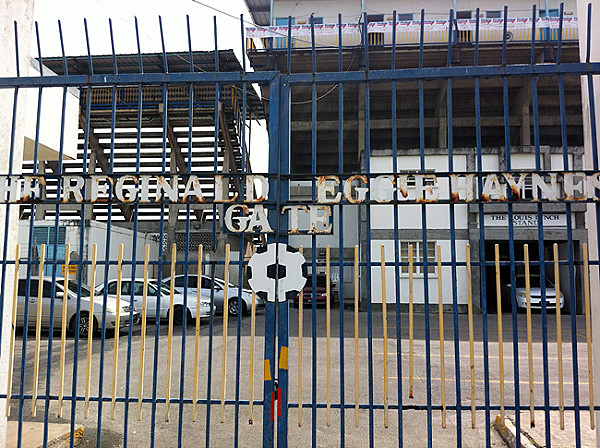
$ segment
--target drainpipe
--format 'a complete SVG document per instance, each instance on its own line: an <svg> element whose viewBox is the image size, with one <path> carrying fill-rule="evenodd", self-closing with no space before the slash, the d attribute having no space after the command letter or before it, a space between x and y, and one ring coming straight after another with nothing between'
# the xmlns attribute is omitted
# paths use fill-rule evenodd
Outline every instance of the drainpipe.
<svg viewBox="0 0 600 448"><path fill-rule="evenodd" d="M273 12L274 0L271 0L270 3L270 26L272 26L274 25L273 20Z"/></svg>
<svg viewBox="0 0 600 448"><path fill-rule="evenodd" d="M363 15L364 17L365 8L365 4L364 0L361 0L361 13L360 17L362 21ZM359 22L360 24L360 19Z"/></svg>

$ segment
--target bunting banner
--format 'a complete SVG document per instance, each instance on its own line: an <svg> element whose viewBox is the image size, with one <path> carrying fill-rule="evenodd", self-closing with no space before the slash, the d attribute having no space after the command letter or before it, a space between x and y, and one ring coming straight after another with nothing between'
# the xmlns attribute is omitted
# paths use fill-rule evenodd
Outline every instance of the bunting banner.
<svg viewBox="0 0 600 448"><path fill-rule="evenodd" d="M288 26L272 26L270 27L262 27L246 28L246 38L288 37ZM532 18L508 18L506 25L508 31L515 30L532 29ZM560 18L555 17L536 18L535 29L560 29ZM392 21L386 22L372 22L367 25L367 33L388 33L392 32L394 25ZM314 24L314 32L316 36L331 35L339 35L339 29L337 24ZM479 29L502 31L504 27L504 19L479 19ZM447 30L449 26L449 20L429 20L423 22L423 27L426 32ZM421 21L401 21L396 23L396 32L410 32L421 31ZM291 25L291 37L311 37L311 25ZM457 30L468 30L475 31L477 19L459 19L455 21ZM343 35L360 34L362 25L354 23L341 24L341 31ZM578 28L578 17L563 17L562 24L563 29L571 29Z"/></svg>

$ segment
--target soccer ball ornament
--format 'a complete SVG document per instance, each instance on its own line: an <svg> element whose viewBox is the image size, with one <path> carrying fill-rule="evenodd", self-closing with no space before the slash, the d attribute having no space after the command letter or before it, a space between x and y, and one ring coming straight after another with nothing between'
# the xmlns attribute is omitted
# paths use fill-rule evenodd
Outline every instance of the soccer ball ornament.
<svg viewBox="0 0 600 448"><path fill-rule="evenodd" d="M258 249L248 262L248 282L254 292L268 301L275 302L276 298L276 291L278 291L278 301L283 302L297 296L306 283L306 259L296 249L283 243L272 243Z"/></svg>

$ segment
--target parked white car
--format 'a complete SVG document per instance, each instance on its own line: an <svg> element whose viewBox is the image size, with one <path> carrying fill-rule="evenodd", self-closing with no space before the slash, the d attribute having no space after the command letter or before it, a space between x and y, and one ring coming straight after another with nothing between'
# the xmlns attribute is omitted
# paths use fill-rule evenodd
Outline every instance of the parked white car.
<svg viewBox="0 0 600 448"><path fill-rule="evenodd" d="M147 318L156 319L156 313L158 290L156 283L150 279L147 288ZM173 318L174 324L179 325L183 324L184 308L184 296L176 291L173 298L174 302L174 311ZM170 299L170 290L163 286L160 290L160 302L159 319L168 319ZM141 312L143 303L143 278L136 278L133 283L133 296L135 308ZM191 323L192 320L196 318L196 294L192 296L188 295L187 300L187 321ZM131 299L132 283L131 279L123 279L121 283L121 298ZM200 317L207 317L211 316L210 300L202 297L200 304ZM107 292L110 296L116 294L117 288L117 280L114 279L107 282L106 286ZM96 290L98 294L102 294L104 290L104 285L100 285Z"/></svg>
<svg viewBox="0 0 600 448"><path fill-rule="evenodd" d="M26 295L29 301L28 314L28 328L35 328L36 323L39 277L31 277L29 288L29 292L27 296L27 279L19 279L18 286L18 294L16 318L17 326L23 327ZM115 330L116 317L119 313L119 329L128 326L130 309L128 300L121 300L121 310L116 310L116 298L108 295L106 305L106 328ZM90 328L89 310L90 300L90 290L88 286L81 285L79 332L80 337L86 337ZM76 328L76 312L78 292L78 285L76 281L70 280L68 285L67 316L68 330L74 332ZM52 291L52 282L50 278L44 278L42 294L42 328L50 328L50 314ZM64 294L64 279L56 278L53 324L54 329L60 329L62 324L62 306ZM95 295L94 302L92 329L95 333L99 328L102 321L103 298ZM134 323L139 321L139 312L134 311Z"/></svg>
<svg viewBox="0 0 600 448"><path fill-rule="evenodd" d="M223 313L225 282L218 278L214 278L214 304L216 308L216 312ZM229 283L228 296L228 311L230 315L237 316L239 308L238 286ZM251 311L252 291L249 289L242 289L241 298L242 314L247 314ZM190 296L196 297L197 292L198 276L195 274L188 274L187 279L187 287L188 301ZM201 291L202 297L210 297L212 286L211 276L201 275ZM181 274L175 276L175 290L180 293L183 293L185 286L185 275ZM256 308L259 309L265 307L265 301L257 295L256 298ZM169 276L162 281L166 288L170 288L171 280Z"/></svg>

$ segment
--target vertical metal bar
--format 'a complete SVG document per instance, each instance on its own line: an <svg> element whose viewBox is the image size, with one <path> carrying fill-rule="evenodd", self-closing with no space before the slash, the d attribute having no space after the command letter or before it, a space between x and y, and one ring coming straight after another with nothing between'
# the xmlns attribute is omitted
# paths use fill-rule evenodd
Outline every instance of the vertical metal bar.
<svg viewBox="0 0 600 448"><path fill-rule="evenodd" d="M556 322L557 344L558 379L559 410L560 422L560 429L565 430L564 415L564 392L563 369L562 342L562 325L561 318L560 295L560 282L559 265L558 244L554 242L553 247L554 271L554 276L556 307Z"/></svg>
<svg viewBox="0 0 600 448"><path fill-rule="evenodd" d="M505 423L504 394L504 370L503 347L502 309L501 296L500 270L499 249L499 245L495 243L495 265L496 287L497 322L498 346L499 370L500 403L500 421L503 426Z"/></svg>
<svg viewBox="0 0 600 448"><path fill-rule="evenodd" d="M196 300L195 339L193 381L193 388L192 421L195 422L197 418L198 375L199 365L199 347L200 325L200 311L201 295L202 273L203 249L202 243L198 247L198 257L197 264L198 268L197 273L197 283L196 287L197 291ZM211 304L210 312L211 316L213 311ZM253 354L253 344L251 344L251 351ZM252 396L250 399L250 406L252 406Z"/></svg>
<svg viewBox="0 0 600 448"><path fill-rule="evenodd" d="M437 264L438 276L438 317L439 327L440 359L440 368L441 396L442 418L441 424L442 428L446 428L446 401L445 378L445 364L444 341L444 327L443 308L442 285L442 268L441 249L439 245L436 245Z"/></svg>
<svg viewBox="0 0 600 448"><path fill-rule="evenodd" d="M44 278L44 269L46 248L46 244L41 244L39 258L39 266L38 287L36 313L36 334L34 354L33 390L32 394L31 411L31 416L36 417L36 408L38 391L39 373L39 361L41 333L41 323L43 308L42 310L43 300Z"/></svg>
<svg viewBox="0 0 600 448"><path fill-rule="evenodd" d="M143 388L145 356L147 308L148 285L149 269L149 252L150 246L146 243L144 253L143 282L142 302L141 325L140 346L139 367L138 390L138 407L137 420L141 421L143 398ZM157 320L160 317L156 317Z"/></svg>
<svg viewBox="0 0 600 448"><path fill-rule="evenodd" d="M338 206L338 220L339 236L338 240L339 298L339 325L340 331L339 335L340 365L345 366L345 352L344 311L345 307L344 280L344 206ZM344 132L343 128L344 116L344 85L338 82L338 173L344 173ZM346 415L345 410L345 373L342 367L339 377L340 409L340 444L341 448L345 447L345 419ZM338 13L338 71L343 72L343 55L342 51L343 45L342 20L342 15Z"/></svg>
<svg viewBox="0 0 600 448"><path fill-rule="evenodd" d="M23 338L21 353L20 383L19 392L18 423L17 436L17 448L21 448L22 441L25 388L25 376L27 352L27 347L29 320L28 322L31 273L31 269L33 252L32 251L34 243L33 233L35 214L35 205L32 204L29 208L29 221L28 244L26 285L24 309ZM38 166L39 145L40 135L42 95L43 91L41 86L38 91L36 126L34 145L33 164L33 175L37 174ZM39 29L36 21L35 30L40 67L40 76L44 76L40 46Z"/></svg>
<svg viewBox="0 0 600 448"><path fill-rule="evenodd" d="M254 395L254 372L255 350L255 339L256 317L256 293L252 291L251 301L252 299L251 312L250 344L250 355L249 378L249 424L253 424L253 417Z"/></svg>
<svg viewBox="0 0 600 448"><path fill-rule="evenodd" d="M388 405L389 407L388 386L388 354L387 321L387 304L386 287L385 264L386 266L385 257L385 246L381 244L381 282L382 304L382 312L383 352L383 396L384 418L384 426L386 429L389 425Z"/></svg>
<svg viewBox="0 0 600 448"><path fill-rule="evenodd" d="M298 298L298 426L302 427L303 401L303 304L304 290L300 290ZM303 248L301 244L298 249L300 254L303 254Z"/></svg>
<svg viewBox="0 0 600 448"><path fill-rule="evenodd" d="M587 243L583 243L583 248L584 288L585 311L586 325L586 338L588 373L589 401L590 423L590 427L593 431L595 428L594 396L593 379L593 367L592 348L591 325L590 292L589 265L589 256Z"/></svg>
<svg viewBox="0 0 600 448"><path fill-rule="evenodd" d="M476 427L476 406L475 395L476 391L475 386L475 366L474 343L473 312L471 265L471 257L470 244L466 244L466 267L467 285L468 307L469 346L469 354L470 386L471 412L471 425L474 430Z"/></svg>
<svg viewBox="0 0 600 448"><path fill-rule="evenodd" d="M455 385L456 405L457 410L456 414L457 442L457 446L462 446L462 412L461 385L460 350L459 328L458 317L457 264L455 213L454 203L449 203L449 209L451 269L453 310L454 342ZM453 111L452 78L447 78L446 89L447 133L448 163L448 172L454 172L453 120ZM449 25L449 39L454 35L454 39L456 42L457 31L453 32L453 27L455 15L455 10L452 10ZM451 46L449 42L447 57L447 68L451 66ZM427 363L428 373L427 389L431 391L430 372L430 363ZM426 325L428 328L428 313L426 313ZM429 332L426 332L426 343L429 337ZM428 405L430 408L430 395L428 395ZM422 250L426 253L426 247Z"/></svg>
<svg viewBox="0 0 600 448"><path fill-rule="evenodd" d="M223 327L222 350L221 387L220 421L222 424L224 421L226 386L226 372L227 350L228 321L229 281L230 245L226 243L225 248L224 281L224 291L223 314ZM238 302L238 311L242 305Z"/></svg>
<svg viewBox="0 0 600 448"><path fill-rule="evenodd" d="M64 285L62 303L61 335L61 342L59 364L59 380L58 403L58 408L57 417L62 419L62 405L64 394L64 380L65 358L66 333L67 325L67 307L68 293L67 295L68 288L69 270L65 268L64 279ZM70 245L66 243L65 250L65 267L69 266L70 258Z"/></svg>
<svg viewBox="0 0 600 448"><path fill-rule="evenodd" d="M95 290L96 263L97 259L97 244L93 243L92 248L91 270L90 279L89 316L90 325L88 332L86 366L85 401L84 408L84 418L88 419L89 413L89 399L90 395L91 373L92 344L94 329L94 312ZM68 269L67 265L64 269Z"/></svg>
<svg viewBox="0 0 600 448"><path fill-rule="evenodd" d="M330 274L331 276L330 267L330 246L326 245L326 258L325 262L326 274L326 424L328 428L332 422L330 420L331 416L331 295Z"/></svg>
<svg viewBox="0 0 600 448"><path fill-rule="evenodd" d="M54 250L51 289L49 320L48 341L47 350L46 381L46 395L44 407L44 418L43 441L44 446L48 444L48 433L50 409L51 369L52 363L53 339L55 315L56 291L58 259L58 251ZM63 173L63 159L65 130L67 91L69 90L65 86L63 89L60 136L58 160L58 173ZM59 19L58 27L62 58L64 75L68 75L68 70L64 48L64 42L61 23ZM58 234L60 214L60 205L56 204L55 208L54 235L54 247L58 247ZM57 189L60 189L62 181L57 182ZM87 141L84 130L84 149Z"/></svg>
<svg viewBox="0 0 600 448"><path fill-rule="evenodd" d="M121 243L118 247L117 272L117 279L116 302L115 309L116 307L113 353L112 389L111 412L111 420L114 420L115 416L117 385L118 361L119 337L120 322L121 302L122 271L123 255L124 245Z"/></svg>
<svg viewBox="0 0 600 448"><path fill-rule="evenodd" d="M414 398L413 390L414 376L414 359L413 340L414 336L413 307L413 272L414 268L413 265L414 261L413 256L413 244L408 244L408 263L409 285L409 304L408 308L409 314L409 398Z"/></svg>
<svg viewBox="0 0 600 448"><path fill-rule="evenodd" d="M13 369L14 357L14 348L15 338L18 292L20 245L21 244L16 244L15 248L14 271L12 307L12 311L9 352L7 378L6 407L5 413L6 417L10 417L10 407L12 388Z"/></svg>
<svg viewBox="0 0 600 448"><path fill-rule="evenodd" d="M530 274L530 265L528 244L524 244L524 269L526 293L527 331L528 349L528 363L529 385L530 413L530 426L535 427L535 409L534 392L533 369L532 329L531 314Z"/></svg>
<svg viewBox="0 0 600 448"><path fill-rule="evenodd" d="M355 427L359 427L359 315L359 249L357 244L354 247L354 387L355 409Z"/></svg>
<svg viewBox="0 0 600 448"><path fill-rule="evenodd" d="M169 310L168 311L168 329L167 344L166 375L165 407L165 422L169 422L170 414L171 382L172 352L173 327L174 323L174 286L175 282L176 252L177 245L173 242L171 249L170 278Z"/></svg>
<svg viewBox="0 0 600 448"><path fill-rule="evenodd" d="M549 354L548 349L547 320L547 311L545 282L541 282L541 319L542 341L542 360L544 395L544 422L545 428L550 428L551 423L550 416L549 368L548 361ZM540 140L539 117L537 86L537 76L531 76L532 96L533 125L534 135L535 169L540 170L542 169L540 149ZM540 279L545 279L546 266L544 248L543 213L542 204L538 202L537 206L538 234L537 232L538 245L538 251ZM532 35L530 64L533 68L536 60L535 51L535 38L536 6L533 4L532 15ZM545 443L547 447L551 447L551 434L549 430L545 430Z"/></svg>
<svg viewBox="0 0 600 448"><path fill-rule="evenodd" d="M371 216L371 207L367 204L366 209L366 281L367 289L366 294L367 316L368 368L369 417L369 446L374 447L374 400L373 359L373 339L372 304L371 277L372 279ZM364 114L365 122L365 165L368 182L367 187L370 187L370 180L368 176L371 172L371 167L370 163L371 151L370 112L370 83L367 79L365 82ZM363 15L363 28L364 64L364 68L367 73L370 69L369 60L369 44L367 36L367 17L365 12ZM368 199L370 199L370 193L368 193Z"/></svg>
<svg viewBox="0 0 600 448"><path fill-rule="evenodd" d="M482 312L483 365L484 387L484 395L485 435L486 447L491 448L491 426L490 403L490 386L489 382L490 376L489 356L488 325L488 302L487 279L487 263L485 249L485 233L484 204L479 202L478 209L479 245L479 259L480 289L481 293L480 304ZM479 172L483 172L482 151L481 112L480 89L480 78L475 76L474 83L475 109L475 119L477 169ZM479 30L480 24L480 9L477 7L476 14L475 46L474 51L474 66L478 66L479 48L480 34ZM477 181L478 191L481 192L483 188L482 176L478 176Z"/></svg>

